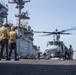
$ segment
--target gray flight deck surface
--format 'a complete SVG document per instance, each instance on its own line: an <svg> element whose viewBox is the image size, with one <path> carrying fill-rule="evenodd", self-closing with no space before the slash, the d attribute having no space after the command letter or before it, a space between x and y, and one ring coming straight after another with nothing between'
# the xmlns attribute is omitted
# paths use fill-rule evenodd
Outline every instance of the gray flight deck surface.
<svg viewBox="0 0 76 75"><path fill-rule="evenodd" d="M12 59L11 61L7 61L4 59L3 58L0 62L0 75L76 75L76 60L34 60L36 59L32 60L28 59L29 60L23 59L18 60L20 61L15 61Z"/></svg>

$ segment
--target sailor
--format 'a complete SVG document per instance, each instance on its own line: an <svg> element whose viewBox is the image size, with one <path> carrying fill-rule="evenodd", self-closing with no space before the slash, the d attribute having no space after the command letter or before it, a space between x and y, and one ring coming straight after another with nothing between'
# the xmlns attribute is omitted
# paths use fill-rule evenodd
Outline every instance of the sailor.
<svg viewBox="0 0 76 75"><path fill-rule="evenodd" d="M37 51L38 49L38 53L37 57L40 61L40 47L38 47Z"/></svg>
<svg viewBox="0 0 76 75"><path fill-rule="evenodd" d="M17 50L16 43L16 39L20 38L19 37L15 30L15 27L12 27L10 33L10 37L9 41L10 45L9 44L10 48L9 57L11 57L12 50L14 49L15 55L15 60L19 60L17 57Z"/></svg>
<svg viewBox="0 0 76 75"><path fill-rule="evenodd" d="M40 52L38 52L38 58L40 61Z"/></svg>
<svg viewBox="0 0 76 75"><path fill-rule="evenodd" d="M0 58L1 59L3 55L3 50L5 46L6 48L5 47L6 50L6 60L9 60L8 53L8 44L9 34L9 30L7 28L8 23L7 25L7 23L3 23L2 27L0 29L0 45L1 47Z"/></svg>
<svg viewBox="0 0 76 75"><path fill-rule="evenodd" d="M68 61L69 57L69 52L67 47L65 45L65 59L67 59Z"/></svg>
<svg viewBox="0 0 76 75"><path fill-rule="evenodd" d="M73 58L73 50L72 45L69 45L69 59L72 60Z"/></svg>

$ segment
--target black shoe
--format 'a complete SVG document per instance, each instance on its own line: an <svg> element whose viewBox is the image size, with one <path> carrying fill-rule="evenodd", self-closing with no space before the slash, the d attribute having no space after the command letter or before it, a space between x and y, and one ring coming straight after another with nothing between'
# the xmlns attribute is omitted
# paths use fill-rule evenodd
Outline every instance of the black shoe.
<svg viewBox="0 0 76 75"><path fill-rule="evenodd" d="M1 56L0 59L1 61Z"/></svg>
<svg viewBox="0 0 76 75"><path fill-rule="evenodd" d="M20 59L16 58L14 59L18 61Z"/></svg>
<svg viewBox="0 0 76 75"><path fill-rule="evenodd" d="M12 60L10 58L6 58L6 60Z"/></svg>

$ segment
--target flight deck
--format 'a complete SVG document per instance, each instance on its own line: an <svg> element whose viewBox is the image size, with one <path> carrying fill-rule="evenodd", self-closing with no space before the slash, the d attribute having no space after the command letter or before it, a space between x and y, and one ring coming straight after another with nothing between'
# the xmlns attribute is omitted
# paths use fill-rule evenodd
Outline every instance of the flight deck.
<svg viewBox="0 0 76 75"><path fill-rule="evenodd" d="M4 59L3 58L0 62L0 75L76 75L76 60L42 60L44 59L40 60L36 60L38 59L33 60L27 59L29 60L23 59L18 60L20 61L14 61L14 59L10 60L12 61L7 61Z"/></svg>

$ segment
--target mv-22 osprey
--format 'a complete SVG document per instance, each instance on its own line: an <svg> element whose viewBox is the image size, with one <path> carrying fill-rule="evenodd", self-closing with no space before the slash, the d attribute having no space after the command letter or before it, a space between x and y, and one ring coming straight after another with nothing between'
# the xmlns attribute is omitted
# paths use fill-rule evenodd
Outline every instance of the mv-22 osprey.
<svg viewBox="0 0 76 75"><path fill-rule="evenodd" d="M35 33L46 33L45 36L52 35L53 35L53 40L52 41L48 41L46 51L45 49L46 56L49 58L47 59L58 57L59 58L63 58L64 59L66 55L66 50L68 49L63 42L63 41L58 40L60 39L60 35L62 34L66 35L70 35L72 33L64 33L67 31L76 30L76 27L74 27L64 30L58 31L57 29L53 32L39 31L32 31Z"/></svg>

